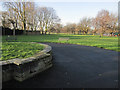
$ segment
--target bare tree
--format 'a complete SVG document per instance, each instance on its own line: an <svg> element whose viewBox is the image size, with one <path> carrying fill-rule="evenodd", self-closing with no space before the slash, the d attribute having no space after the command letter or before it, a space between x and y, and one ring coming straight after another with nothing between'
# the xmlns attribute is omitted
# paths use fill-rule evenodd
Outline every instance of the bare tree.
<svg viewBox="0 0 120 90"><path fill-rule="evenodd" d="M56 32L57 34L61 32L63 26L61 25L63 24L55 24L55 26L54 26L56 30Z"/></svg>
<svg viewBox="0 0 120 90"><path fill-rule="evenodd" d="M81 19L79 25L80 25L80 29L83 29L81 31L85 34L87 34L90 29L91 25L91 18L89 18L85 17Z"/></svg>
<svg viewBox="0 0 120 90"><path fill-rule="evenodd" d="M14 21L15 23L14 22L15 26L14 24L15 29L20 28L22 26L23 31L24 29L24 34L26 34L26 30L30 30L31 29L32 31L35 30L39 27L40 33L42 30L42 35L45 31L45 35L49 30L50 33L50 28L53 27L54 27L54 25L60 21L59 17L57 16L56 12L53 8L47 7L36 7L39 9L36 9L34 2L4 2L4 6L6 7L8 12L9 12L9 19L10 21Z"/></svg>
<svg viewBox="0 0 120 90"><path fill-rule="evenodd" d="M114 14L109 12L110 11L105 10L101 10L101 12L100 10L94 20L95 21L94 26L95 27L96 26L100 34L101 37L104 33L111 33L111 34L116 31L117 24L118 18L119 17Z"/></svg>
<svg viewBox="0 0 120 90"><path fill-rule="evenodd" d="M99 29L100 33L100 36L104 36L103 35L107 29L107 27L109 24L110 18L109 13L110 12L106 10L102 10L98 12L97 16L96 16Z"/></svg>
<svg viewBox="0 0 120 90"><path fill-rule="evenodd" d="M70 30L72 34L75 34L76 29L76 25L77 24L74 23L70 24Z"/></svg>
<svg viewBox="0 0 120 90"><path fill-rule="evenodd" d="M50 28L54 26L55 23L59 22L60 19L59 18L56 14L55 10L53 8L47 7L39 7L37 13L37 14L39 21L40 31L42 31L42 35L44 31L46 35L47 31L51 32L50 31Z"/></svg>
<svg viewBox="0 0 120 90"><path fill-rule="evenodd" d="M112 13L108 16L110 16L109 24L107 28L109 28L109 32L111 33L118 32L117 30L119 29L117 29L118 25L117 22L118 24L118 16Z"/></svg>
<svg viewBox="0 0 120 90"><path fill-rule="evenodd" d="M2 26L2 11L0 11L0 26Z"/></svg>
<svg viewBox="0 0 120 90"><path fill-rule="evenodd" d="M61 32L64 33L69 33L69 27L70 26L66 25L62 28Z"/></svg>
<svg viewBox="0 0 120 90"><path fill-rule="evenodd" d="M93 28L92 32L94 36L95 34L95 32L96 34L99 29L98 20L97 18L92 18L92 23L91 23Z"/></svg>
<svg viewBox="0 0 120 90"><path fill-rule="evenodd" d="M62 32L68 33L75 34L76 28L76 24L74 23L67 23L62 29L61 28Z"/></svg>
<svg viewBox="0 0 120 90"><path fill-rule="evenodd" d="M30 2L27 6L26 13L27 11L26 16L27 16L26 19L26 23L27 23L26 27L29 31L31 28L32 32L35 28L36 26L36 18L35 14L36 16L36 11L34 2Z"/></svg>
<svg viewBox="0 0 120 90"><path fill-rule="evenodd" d="M9 16L8 12L4 11L1 12L1 17L2 25L4 28L8 28L12 26L11 25L8 21Z"/></svg>
<svg viewBox="0 0 120 90"><path fill-rule="evenodd" d="M29 10L29 6L30 6L32 2L4 2L4 6L8 9L9 12L10 10L15 12L16 13L16 17L17 15L18 17L22 23L22 29L24 30L24 34L26 34L26 27L27 21L26 20L28 19L26 19L29 12L30 14Z"/></svg>

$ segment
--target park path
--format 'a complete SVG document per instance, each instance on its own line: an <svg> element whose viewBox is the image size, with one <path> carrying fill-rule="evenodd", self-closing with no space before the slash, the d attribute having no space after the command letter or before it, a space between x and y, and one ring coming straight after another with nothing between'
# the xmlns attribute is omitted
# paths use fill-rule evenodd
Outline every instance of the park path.
<svg viewBox="0 0 120 90"><path fill-rule="evenodd" d="M38 74L32 78L31 78L20 83L16 81L13 80L5 83L3 83L3 88L114 88L118 87L118 52L109 50L106 50L94 47L85 46L77 45L63 44L49 43L45 43L47 44L51 46L52 46L53 58L53 67L49 69L42 73Z"/></svg>

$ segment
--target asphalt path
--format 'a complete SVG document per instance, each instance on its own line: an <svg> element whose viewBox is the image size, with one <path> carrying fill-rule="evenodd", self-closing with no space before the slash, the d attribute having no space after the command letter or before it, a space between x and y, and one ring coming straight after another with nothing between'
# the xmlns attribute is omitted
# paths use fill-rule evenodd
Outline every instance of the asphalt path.
<svg viewBox="0 0 120 90"><path fill-rule="evenodd" d="M107 50L95 47L85 46L77 45L63 44L49 43L45 43L47 44L51 46L52 46L53 62L53 67L41 73L36 75L33 77L22 82L18 82L14 80L8 81L10 82L3 83L3 88L117 88L118 86L118 52L109 50Z"/></svg>

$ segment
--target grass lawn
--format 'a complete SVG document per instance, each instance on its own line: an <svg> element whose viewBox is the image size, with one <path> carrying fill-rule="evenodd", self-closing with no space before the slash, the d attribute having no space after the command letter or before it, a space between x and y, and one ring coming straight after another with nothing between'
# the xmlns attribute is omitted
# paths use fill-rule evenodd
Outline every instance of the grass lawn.
<svg viewBox="0 0 120 90"><path fill-rule="evenodd" d="M36 53L44 49L44 46L37 43L36 45L36 43L32 43L18 42L3 42L2 45L2 58L1 56L0 60L5 60L17 58L26 58L32 56Z"/></svg>
<svg viewBox="0 0 120 90"><path fill-rule="evenodd" d="M97 35L96 36L90 35L78 35L62 34L54 34L50 35L28 35L24 36L26 35L21 35L17 36L18 40L16 41L25 42L51 42L62 43L77 44L81 45L90 46L102 47L102 48L116 51L120 51L118 48L118 37L110 37L106 36L100 37ZM59 37L68 37L70 38L69 41L58 41ZM7 41L4 39L8 36L3 36L3 42Z"/></svg>

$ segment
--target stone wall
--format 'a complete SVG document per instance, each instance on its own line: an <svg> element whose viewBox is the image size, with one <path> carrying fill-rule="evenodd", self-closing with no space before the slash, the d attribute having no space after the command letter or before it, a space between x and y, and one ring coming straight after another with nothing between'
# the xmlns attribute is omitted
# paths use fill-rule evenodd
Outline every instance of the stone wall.
<svg viewBox="0 0 120 90"><path fill-rule="evenodd" d="M52 54L51 49L53 49L49 46L45 44L41 44L45 46L45 49L40 52L32 57L24 59L16 59L18 58L14 59L5 61L0 61L0 65L2 65L2 80L3 82L8 81L12 79L14 79L18 81L22 81L27 79L38 73L39 73L51 67L52 67Z"/></svg>

